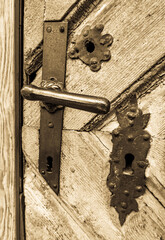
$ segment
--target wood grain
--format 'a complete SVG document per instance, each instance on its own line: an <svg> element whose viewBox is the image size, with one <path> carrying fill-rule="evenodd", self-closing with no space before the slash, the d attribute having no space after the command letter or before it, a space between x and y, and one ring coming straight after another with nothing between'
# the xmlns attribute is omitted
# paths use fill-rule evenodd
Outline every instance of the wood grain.
<svg viewBox="0 0 165 240"><path fill-rule="evenodd" d="M84 131L90 131L95 129L99 130L104 125L106 125L106 122L109 117L113 115L114 112L116 107L121 104L126 104L129 100L130 95L134 92L136 92L136 94L137 98L149 92L164 81L165 69L165 55L164 57L160 59L149 69L147 69L147 71L141 75L139 77L134 83L129 86L115 98L113 100L111 103L111 109L109 113L104 115L97 115L92 119L85 125L79 130Z"/></svg>
<svg viewBox="0 0 165 240"><path fill-rule="evenodd" d="M138 213L133 212L128 216L123 228L120 227L118 219L118 215L115 210L115 209L109 206L111 196L106 186L106 178L109 172L109 155L112 149L111 137L109 132L97 132L93 134L91 133L79 133L72 131L64 131L61 172L61 195L67 204L71 206L74 212L80 216L80 221L85 221L88 226L92 228L99 237L103 239L109 239L109 236L112 236L112 239L142 239L142 235L146 239L155 239L155 233L159 236L164 233L164 222L165 210L157 200L160 194L155 196L147 190L145 195L138 199L139 209ZM147 222L146 227L143 227L143 222ZM131 232L132 235L129 236L128 232ZM161 173L158 174L161 178ZM120 233L116 231L122 231Z"/></svg>
<svg viewBox="0 0 165 240"><path fill-rule="evenodd" d="M26 213L25 217L26 223L26 239L28 240L35 239L33 240L43 239L56 240L54 239L65 240L72 239L77 240L81 239L86 240L92 239L90 235L84 231L83 227L79 226L65 208L64 204L60 200L50 188L39 173L37 169L30 166L26 168L25 177L25 193L26 197L25 201L26 207Z"/></svg>
<svg viewBox="0 0 165 240"><path fill-rule="evenodd" d="M97 19L106 25L107 32L114 31L114 42L111 48L115 47L114 51L112 48L112 59L108 62L103 64L102 69L98 73L94 73L89 70L89 67L85 66L80 60L74 60L68 59L68 63L66 77L66 86L68 91L83 93L85 94L98 95L106 97L112 101L112 111L127 95L127 91L138 91L139 93L146 89L147 86L152 85L152 81L161 81L162 75L164 72L164 67L165 61L160 60L156 64L155 60L159 60L160 55L164 54L164 36L162 30L164 26L163 23L163 15L162 11L164 4L159 4L152 2L148 8L148 0L146 1L142 1L143 11L138 8L130 3L123 4L119 1L115 4L110 5L107 1L104 1L96 7L94 13L90 15L84 23L76 30L76 34L79 33L86 24L91 24ZM78 110L66 108L64 114L64 129L79 129L87 131L97 124L103 117L100 115L91 122L88 122L97 115ZM27 105L34 105L34 111L32 110L25 112L25 113L33 126L39 126L39 109L37 109L38 103L27 103ZM42 75L41 71L38 72L34 83L38 83L41 81ZM121 37L120 29L117 25L117 21L122 27L123 37ZM122 13L120 17L120 12L124 12L128 16L126 21ZM148 71L146 64L151 67L154 63L155 65ZM152 41L153 36L150 35L155 35L156 42ZM145 29L141 30L140 25L144 25ZM135 21L132 25L132 18L134 15ZM153 11L153 15L151 16L146 15ZM123 91L123 95L120 97L121 91ZM142 34L146 35L142 39ZM34 117L30 117L32 112ZM124 30L127 35L125 38ZM120 38L116 38L119 34ZM146 43L148 44L144 44L144 38ZM144 89L140 87L144 85ZM130 24L130 29L127 28ZM108 19L113 16L111 20ZM128 89L131 84L130 90ZM134 73L136 77L134 79ZM127 56L129 59L126 60ZM116 51L118 52L116 56Z"/></svg>
<svg viewBox="0 0 165 240"><path fill-rule="evenodd" d="M63 130L61 169L61 182L60 197L64 203L79 223L83 225L83 229L89 233L93 232L95 237L90 239L109 239L110 235L114 239L134 239L143 240L143 238L150 240L160 239L165 233L164 219L165 215L164 202L165 191L163 186L164 184L164 151L165 147L164 136L164 93L165 86L163 83L156 87L152 92L145 95L138 100L139 106L144 113L151 112L151 118L147 129L152 136L152 141L150 150L147 158L150 164L146 171L147 181L147 189L145 195L137 199L139 206L139 213L132 212L127 218L126 222L122 228L120 227L117 214L114 208L109 206L111 196L109 191L106 186L106 178L109 172L109 155L112 150L111 133L118 124L115 115L109 119L109 123L101 129L90 133L80 132L69 130ZM23 144L24 151L28 164L38 167L38 153L39 137L37 129L25 126L23 132L24 146ZM27 175L27 181L31 177ZM29 141L33 138L32 142ZM26 203L29 204L30 200Z"/></svg>
<svg viewBox="0 0 165 240"><path fill-rule="evenodd" d="M55 2L52 0L45 0L45 9L46 9L44 17L45 21L60 20L61 20L64 15L68 12L69 12L70 9L74 8L79 1L80 0L65 0L67 1L56 0L56 2Z"/></svg>
<svg viewBox="0 0 165 240"><path fill-rule="evenodd" d="M38 44L42 39L43 37L43 27L44 7L44 0L34 0L36 1L30 0L25 0L24 3L24 57L27 58L29 54L30 55L32 51Z"/></svg>
<svg viewBox="0 0 165 240"><path fill-rule="evenodd" d="M151 114L149 123L146 129L150 132L152 138L151 147L148 154L147 159L149 160L150 164L150 165L147 171L151 171L151 172L158 180L164 187L165 185L165 178L163 173L165 170L164 162L165 152L165 142L164 138L165 132L165 111L164 113L165 106L165 78L163 83L162 83L154 89L151 93L149 92L139 99L138 102L139 108L141 108L144 113L149 113ZM118 123L115 115L113 115L108 119L99 128L99 130L107 132L112 132L113 129L118 126Z"/></svg>
<svg viewBox="0 0 165 240"><path fill-rule="evenodd" d="M69 232L73 230L75 235L79 230L72 228L72 221L63 217L60 221L58 218L58 212L61 214L65 212L64 216L71 215L74 220L87 235L91 239L100 239L104 240L115 239L135 239L142 240L142 236L149 240L159 239L164 233L164 224L165 210L158 200L162 192L158 190L159 195L154 196L147 182L149 190L142 197L137 199L139 206L139 213L132 212L128 217L123 227L121 228L115 209L109 206L111 196L109 191L106 186L106 178L109 172L109 155L112 149L111 136L109 132L103 132L99 131L91 133L80 133L80 132L64 130L63 134L61 176L61 182L60 197L57 198L56 196L41 177L37 170L38 160L38 130L34 128L24 127L23 132L24 143L23 148L27 163L26 168L25 183L26 207L26 214L27 232L29 236L33 236L31 223L38 222L38 229L37 233L40 237L40 228L42 228L42 236L49 234L51 240L58 236L50 230L47 218L55 223L61 221L66 225ZM65 229L61 228L56 232L64 237ZM43 222L48 228L43 229ZM30 142L33 137L33 143L29 144ZM148 175L152 178L152 175ZM150 177L147 181L150 181Z"/></svg>
<svg viewBox="0 0 165 240"><path fill-rule="evenodd" d="M128 1L127 0L121 1L113 1L103 0L88 17L75 31L75 38L87 24L93 26L97 23L102 22L105 26L103 33L108 33L112 34L114 41L110 48L112 57L110 61L102 63L102 69L98 72L93 72L83 63L79 60L72 60L68 58L67 65L66 87L68 91L73 91L84 94L103 96L111 101L115 98L132 83L138 79L140 75L148 69L159 59L165 54L165 44L164 40L165 36L165 26L163 22L165 9L165 4L164 0L157 1L157 2L148 0L135 2L134 0ZM64 122L64 127L67 129L79 129L95 115L90 113L85 113L81 111L66 108Z"/></svg>
<svg viewBox="0 0 165 240"><path fill-rule="evenodd" d="M123 240L158 240L163 239L165 232L164 220L165 216L164 203L164 166L163 162L164 156L164 145L163 138L164 124L163 105L164 107L163 83L157 88L155 84L160 84L161 81L155 81L152 91L143 97L139 93L139 106L146 112L151 111L151 118L148 129L152 136L152 145L148 157L150 164L147 170L147 181L146 192L142 197L138 198L139 212L132 212L128 217L123 227L121 227L115 209L109 206L111 195L106 186L106 179L109 172L109 156L112 149L111 132L118 125L114 111L98 129L92 132L81 132L75 131L85 125L95 115L69 109L65 109L64 126L62 142L60 196L55 195L38 172L40 115L40 105L36 102L24 101L23 151L26 160L25 167L25 176L26 226L27 239L58 239ZM101 70L97 73L93 73L79 60L68 60L67 66L66 81L67 91L103 96L111 100L117 99L123 91L136 81L139 85L143 83L138 78L164 55L164 28L163 21L165 4L163 0L157 2L148 0L132 1L113 1L103 0L84 22L76 29L74 35L79 34L86 24L94 26L96 22L102 22L105 26L105 33L111 33L115 39L111 49L112 57L111 61L103 64ZM41 81L42 70L39 70L33 83L39 85ZM68 41L70 48L72 38ZM155 75L160 77L156 72Z"/></svg>
<svg viewBox="0 0 165 240"><path fill-rule="evenodd" d="M16 211L15 206L15 142L14 135L15 137L14 124L14 1L10 0L8 1L0 0L0 60L0 123L0 145L1 143L0 152L0 239L4 240L9 239L13 240L16 238L15 215Z"/></svg>
<svg viewBox="0 0 165 240"><path fill-rule="evenodd" d="M66 87L68 91L76 92L107 97L110 100L116 104L126 96L127 92L123 92L123 96L119 98L121 91L125 91L131 84L135 83L131 90L135 90L147 81L149 86L152 83L156 70L158 73L157 77L159 77L159 67L164 69L164 62L160 64L159 61L155 69L154 67L143 77L143 73L147 71L149 67L156 63L160 56L164 54L164 44L163 17L164 0L162 4L163 5L152 2L150 5L148 1L142 1L143 11L138 8L127 1L126 3L118 1L116 4L111 4L105 0L97 6L95 10L76 31L76 35L81 31L86 24L94 24L96 20L105 23L105 32L111 32L114 38L114 42L112 46L112 59L108 62L103 64L102 68L97 74L90 71L88 66L86 66L79 60L74 60L68 59L66 78ZM96 115L78 110L66 108L64 114L64 129L82 129L86 130L92 126L85 125ZM37 108L38 104L35 104L34 116L34 124L39 125L39 117ZM35 82L40 82L42 75L40 71L36 77ZM126 12L127 18L125 19L122 12ZM154 35L157 42L152 41ZM147 15L153 12L152 17ZM134 17L134 25L132 22L132 17ZM98 121L103 116L99 115ZM121 29L117 26L121 24ZM139 28L143 25L143 29ZM30 116L28 112L25 114ZM142 33L144 36L142 39Z"/></svg>
<svg viewBox="0 0 165 240"><path fill-rule="evenodd" d="M62 20L68 21L68 34L71 34L83 21L101 1L102 0L89 0L91 1L85 0L78 0L74 2L77 3L76 8L74 3L69 9L68 9L64 15ZM25 63L26 63L25 69L26 75L30 78L39 70L42 65L43 45L43 40L41 40L41 33L40 29L35 29L39 35L39 36L38 40L40 40L37 45L32 51L31 48L31 39L27 39L30 41L26 41L26 47L29 48L29 53L27 54L25 59L26 59ZM28 17L31 12L28 11L28 8L26 12L25 10L25 20L27 17L29 25L34 25L33 19ZM53 15L50 15L49 19L54 18L56 10L57 11L58 11L57 6L53 4L53 8L54 10ZM25 25L25 32L28 31L28 25ZM49 11L48 6L46 6L47 11ZM65 5L65 1L64 3L60 3L64 5ZM37 9L34 10L37 11ZM35 36L38 37L38 35ZM66 4L67 6L67 1ZM45 13L46 15L46 10Z"/></svg>

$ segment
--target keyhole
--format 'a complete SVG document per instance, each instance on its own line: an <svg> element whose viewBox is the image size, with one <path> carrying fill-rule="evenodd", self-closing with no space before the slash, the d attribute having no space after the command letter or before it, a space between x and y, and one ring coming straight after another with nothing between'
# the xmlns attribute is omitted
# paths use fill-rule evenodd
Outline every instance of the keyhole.
<svg viewBox="0 0 165 240"><path fill-rule="evenodd" d="M132 167L132 163L134 159L134 155L130 153L127 153L125 156L125 168L123 170L123 174L130 175L132 175L134 171L133 171Z"/></svg>
<svg viewBox="0 0 165 240"><path fill-rule="evenodd" d="M95 47L94 43L91 41L87 40L85 43L86 50L91 53L94 51Z"/></svg>
<svg viewBox="0 0 165 240"><path fill-rule="evenodd" d="M52 168L53 158L49 156L47 158L47 172L52 172Z"/></svg>

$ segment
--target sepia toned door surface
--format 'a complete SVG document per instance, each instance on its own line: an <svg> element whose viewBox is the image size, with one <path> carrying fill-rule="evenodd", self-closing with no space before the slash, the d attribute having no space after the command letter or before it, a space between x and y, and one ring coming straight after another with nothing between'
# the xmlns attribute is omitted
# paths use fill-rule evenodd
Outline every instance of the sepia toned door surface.
<svg viewBox="0 0 165 240"><path fill-rule="evenodd" d="M25 223L26 240L33 240L37 239L52 240L59 239L94 240L165 240L165 192L164 188L165 184L165 144L164 140L165 122L165 84L164 80L165 60L165 26L164 22L165 8L164 0L155 1L151 0L124 1L116 0L88 1L82 0L78 1L42 0L25 0L24 19L24 68L25 72L24 83L39 86L42 79L42 55L43 21L64 20L69 22L68 39L68 52L72 47L73 41L87 25L93 27L99 23L104 25L103 35L108 33L113 36L113 43L110 48L111 54L111 60L101 64L101 69L97 72L91 71L89 67L78 59L72 60L67 54L66 79L66 91L103 97L111 101L111 108L109 113L105 115L100 115L70 108L65 108L62 137L60 180L60 194L57 196L38 171L40 126L40 103L24 100L22 137L24 160ZM144 195L136 199L139 207L139 212L132 211L127 217L125 222L121 227L115 207L109 206L112 196L106 184L107 177L110 171L110 155L112 151L112 131L119 126L116 116L115 111L120 104L127 105L129 97L132 92L137 92L138 106L145 114L150 112L150 119L146 129L151 134L151 145L147 157L149 164L145 173L147 178Z"/></svg>

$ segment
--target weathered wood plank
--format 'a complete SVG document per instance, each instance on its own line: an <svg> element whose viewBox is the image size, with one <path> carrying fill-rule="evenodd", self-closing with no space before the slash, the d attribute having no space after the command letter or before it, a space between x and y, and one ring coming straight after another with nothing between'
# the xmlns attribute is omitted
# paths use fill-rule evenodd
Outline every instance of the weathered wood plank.
<svg viewBox="0 0 165 240"><path fill-rule="evenodd" d="M148 0L138 2L130 1L112 1L104 0L99 4L85 21L75 30L75 35L80 33L87 23L92 26L99 22L103 23L105 26L104 33L111 33L114 38L114 41L111 47L111 51L112 57L110 61L102 64L102 69L98 72L91 72L89 68L79 60L74 60L68 59L67 64L67 70L66 87L68 91L75 91L75 92L99 96L103 96L107 98L111 101L115 98L132 83L137 80L140 75L148 69L160 58L164 55L165 44L164 40L165 36L165 26L163 22L165 7L165 2L162 0L156 2ZM88 113L86 113L72 109L66 109L65 113L64 126L67 129L78 129L82 127L84 123L91 119L95 115Z"/></svg>
<svg viewBox="0 0 165 240"><path fill-rule="evenodd" d="M24 123L22 124L29 126L34 127L38 129L40 128L40 103L36 101L32 102L33 101L29 101L25 99L24 98L23 105L23 111L24 117L23 119ZM33 82L34 85L39 86L40 86L41 81L42 77L42 71L41 69L37 72L35 80Z"/></svg>
<svg viewBox="0 0 165 240"><path fill-rule="evenodd" d="M43 37L43 28L44 8L44 0L34 0L36 1L30 0L25 0L24 3L24 55L26 59L31 53L34 48L36 48L36 47L42 39Z"/></svg>
<svg viewBox="0 0 165 240"><path fill-rule="evenodd" d="M100 126L106 125L107 119L109 119L109 117L113 115L115 108L120 104L122 104L128 102L129 96L134 92L136 92L137 98L147 93L147 92L151 92L153 88L158 85L162 82L164 81L165 69L165 55L164 57L160 59L149 69L136 80L133 84L129 86L111 102L111 110L108 114L104 115L98 115L95 117L89 122L81 128L81 131L90 131L94 129L100 129L99 125Z"/></svg>
<svg viewBox="0 0 165 240"><path fill-rule="evenodd" d="M112 149L111 137L110 132L103 132L99 131L92 133L80 133L80 132L64 130L63 135L62 154L60 199L64 202L66 206L76 219L83 227L87 233L94 234L94 239L132 239L136 239L141 240L143 235L147 239L158 239L164 232L164 224L165 210L148 190L141 198L137 199L139 206L139 212L137 213L133 212L129 215L122 229L118 220L118 216L114 208L109 206L110 200L110 193L106 186L106 179L109 172L109 156ZM32 180L28 180L32 177L28 168L32 166L35 168L38 166L38 129L27 127L25 125L23 132L24 145L23 146L24 152L27 162L27 172L25 184L25 188L29 189L36 189L35 179L39 177L37 171L36 172ZM31 200L28 196L26 204L28 208L31 208ZM35 190L35 195L36 193L40 195L45 193L44 189L40 187L40 194ZM27 213L28 218L27 221L34 221L28 219L32 217ZM43 178L42 181L39 185L45 184ZM156 198L163 194L160 191ZM34 215L38 214L36 210ZM131 230L132 235L129 234ZM34 186L31 185L32 182Z"/></svg>
<svg viewBox="0 0 165 240"><path fill-rule="evenodd" d="M65 14L75 7L75 5L80 1L78 0L68 0L64 1L58 0L54 1L52 0L45 0L45 11L44 20L46 21L61 20Z"/></svg>
<svg viewBox="0 0 165 240"><path fill-rule="evenodd" d="M112 148L111 137L109 132L95 132L96 136L90 133L80 133L69 131L64 131L63 144L61 172L61 196L73 209L80 217L84 221L95 231L100 238L109 239L109 236L113 236L112 239L142 239L142 236L145 236L145 239L155 239L155 234L160 235L164 233L164 223L163 219L165 215L165 210L153 196L150 192L146 191L145 195L138 199L139 209L138 213L133 212L128 216L123 228L120 227L118 219L118 215L115 210L115 209L109 206L110 200L110 193L106 186L106 179L109 173L109 155ZM114 228L118 229L123 235L123 237L114 235ZM143 226L142 219L147 223L145 228ZM132 232L132 235L128 236L130 231Z"/></svg>
<svg viewBox="0 0 165 240"><path fill-rule="evenodd" d="M165 132L165 111L164 113L165 105L165 86L164 82L157 86L150 94L149 92L142 97L138 99L139 108L141 108L144 113L151 113L149 123L146 129L150 132L152 139L151 145L147 158L149 161L150 165L147 169L147 174L150 174L150 172L154 175L163 186L165 186L165 178L164 174L165 168L164 162L165 152L165 142L164 138ZM113 129L118 126L118 123L114 114L108 119L99 128L99 130L104 131L112 132Z"/></svg>
<svg viewBox="0 0 165 240"><path fill-rule="evenodd" d="M120 228L117 211L109 206L111 196L106 186L106 179L109 172L109 155L112 149L111 137L110 133L118 125L115 116L112 112L108 119L94 133L84 133L68 130L63 130L60 198L57 197L47 185L38 172L39 140L39 124L40 116L39 103L24 101L23 149L26 161L25 170L26 223L27 239L98 239L105 240L134 239L141 240L145 239L150 240L161 239L165 233L164 220L165 216L163 191L164 179L163 153L164 143L160 143L165 125L161 124L164 120L163 111L164 99L162 85L145 98L139 99L139 107L144 107L143 111L152 111L149 127L149 131L152 135L153 141L148 157L150 164L147 170L147 189L145 195L138 199L139 213L132 212L128 217L124 226ZM112 59L109 63L104 63L99 73L93 73L83 64L79 60L73 61L68 58L67 73L67 90L95 95L106 96L112 100L116 99L129 85L136 81L141 85L140 76L164 54L163 45L164 32L162 23L165 4L161 0L157 2L146 0L137 4L133 1L112 1L104 0L88 18L74 33L78 34L87 23L94 26L96 21L105 23L105 32L111 32L115 40L111 48ZM65 110L64 129L79 129L95 115L69 109ZM38 71L34 84L40 85L42 71ZM158 72L155 77L161 78ZM154 79L154 83L159 82Z"/></svg>
<svg viewBox="0 0 165 240"><path fill-rule="evenodd" d="M112 59L107 63L103 63L102 69L97 73L92 72L82 63L78 60L75 61L68 59L67 83L66 84L68 90L83 93L105 96L112 101L133 82L139 78L142 73L164 54L164 42L163 19L164 3L158 2L143 1L140 3L143 10L137 8L135 3L128 2L111 2L104 0L87 19L76 31L75 35L81 31L85 24L89 24L94 25L96 21L105 23L105 32L111 32L114 37L114 42L112 46ZM64 122L64 128L69 129L78 129L85 125L95 114L85 113L79 110L67 109L66 108ZM103 79L107 79L106 84L102 84ZM153 37L157 42L152 41ZM122 79L122 84L120 84L120 79ZM126 14L128 18L124 18Z"/></svg>
<svg viewBox="0 0 165 240"><path fill-rule="evenodd" d="M91 1L85 0L81 0L79 1L75 1L79 3L77 3L76 7L74 7L72 11L65 15L63 20L68 21L68 34L71 34L83 21L90 13L101 0L89 0ZM37 69L38 71L42 65L43 44L43 43L42 39L32 51L30 50L28 55L27 55L25 63L26 63L25 70L26 74L29 76L30 76L36 73ZM32 17L29 22L29 24L34 24ZM28 18L28 10L27 13L24 18ZM28 45L32 43L29 41L26 42ZM56 7L55 3L54 5L54 9ZM40 40L41 38L41 34L39 39ZM26 33L26 29L25 27L25 31ZM65 3L60 3L62 4L66 3L64 2ZM37 9L34 10L37 11ZM53 15L54 17L54 12Z"/></svg>
<svg viewBox="0 0 165 240"><path fill-rule="evenodd" d="M136 213L131 213L129 217L128 215L128 220L126 225L123 226L123 232L125 236L125 239L132 240L143 240L144 238L147 240L158 240L163 239L165 233L164 220L165 214L165 210L152 195L147 190L144 196L139 198L138 202L140 211Z"/></svg>
<svg viewBox="0 0 165 240"><path fill-rule="evenodd" d="M1 143L0 152L0 239L9 239L14 240L16 237L16 220L15 197L15 144L14 115L14 52L14 1L10 0L9 1L1 0L0 3L0 26L1 24L0 33L0 97L0 145Z"/></svg>
<svg viewBox="0 0 165 240"><path fill-rule="evenodd" d="M110 217L111 215L105 211L108 203L107 202L104 208L104 212L106 215L101 217L101 211L94 211L95 206L101 204L101 208L104 206L105 200L103 199L98 199L100 194L98 187L98 183L102 185L101 178L102 169L99 170L98 178L95 178L96 182L96 187L93 181L91 181L91 184L86 182L89 181L88 175L86 180L85 180L84 176L88 173L84 170L88 167L83 165L83 168L78 168L78 172L74 173L74 169L81 165L81 159L78 154L75 159L71 158L76 156L72 155L72 151L77 153L77 150L75 142L81 139L76 137L77 133L65 131L63 135L64 140L63 144L70 153L67 157L70 157L70 163L67 171L66 165L61 171L61 190L60 197L65 204L66 208L70 212L71 212L74 218L76 223L82 227L89 237L89 239L102 239L102 235L106 235L103 233L98 233L96 227L98 220L100 225L102 221L108 225L107 231L112 237L112 239L117 239L121 234L119 230L112 225ZM61 214L63 213L66 218L67 213L58 206L57 202L58 198L48 186L42 177L39 177L40 175L37 170L31 174L32 170L31 167L36 169L38 165L38 147L39 149L38 131L37 129L24 126L23 131L23 149L27 164L25 168L26 170L26 174L24 186L25 186L26 212L26 231L29 236L33 236L30 225L39 218L46 222L42 209L48 208L46 202L51 199L50 208L48 210L48 214L54 215L58 212ZM88 157L91 162L93 161L93 166L96 164L93 160L95 158L96 154L93 155L93 152L89 152ZM96 219L93 227L90 223L96 212L101 218ZM34 202L38 203L42 202L41 210L35 210L37 205L34 205ZM54 223L59 222L58 215L56 220L50 216L50 218ZM71 146L67 144L70 139L75 148L70 148ZM102 153L100 148L101 155L109 157L109 152ZM71 202L67 202L68 192L71 192L70 198ZM63 165L65 161L65 152L62 153ZM88 163L89 167L89 172L92 173L93 167L90 167L90 163ZM95 202L94 206L90 209L91 200ZM78 212L79 205L85 207L82 209ZM93 171L93 175L90 176L90 180L91 179L95 177L95 173ZM59 229L58 233L62 233L65 229ZM38 223L38 227L42 227L42 223ZM83 177L85 182L83 187L82 181ZM96 157L98 159L97 164L99 166L99 161L100 159ZM78 188L77 194L74 187ZM77 228L75 228L75 234L77 234ZM46 234L45 229L42 234ZM33 200L33 195L35 196L35 200ZM78 157L79 161L75 162ZM70 134L72 134L72 138L70 138ZM41 195L44 195L41 200ZM69 181L71 182L67 187ZM70 228L68 225L68 232ZM83 192L84 188L87 189ZM75 166L73 162L77 164ZM72 181L75 181L74 185ZM84 211L83 215L82 213L83 209ZM62 217L61 221L64 221ZM37 182L40 181L40 184ZM46 225L47 223L43 223ZM31 197L29 195L30 193Z"/></svg>
<svg viewBox="0 0 165 240"><path fill-rule="evenodd" d="M79 239L86 240L92 239L91 236L84 232L83 228L77 224L69 213L65 210L65 206L55 194L49 187L36 168L35 169L30 166L26 168L25 175L25 193L26 199L25 197L26 211L25 217L26 223L26 239L28 240L35 239L33 240L43 239L47 239L52 240L57 239L66 240L70 239L79 240Z"/></svg>

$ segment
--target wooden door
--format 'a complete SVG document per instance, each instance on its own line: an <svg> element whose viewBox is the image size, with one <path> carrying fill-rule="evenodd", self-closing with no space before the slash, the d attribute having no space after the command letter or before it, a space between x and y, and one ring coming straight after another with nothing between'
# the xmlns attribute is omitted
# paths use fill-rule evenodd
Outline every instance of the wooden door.
<svg viewBox="0 0 165 240"><path fill-rule="evenodd" d="M72 41L82 30L86 25L95 26L97 22L104 24L104 33L110 33L114 39L111 49L112 57L110 61L102 63L101 69L97 72L92 72L89 67L80 61L67 58L66 85L67 91L106 97L111 101L111 110L106 116L93 114L78 110L65 108L62 141L60 187L60 195L56 196L38 171L39 150L40 106L38 102L31 102L24 99L24 123L22 133L24 160L25 225L27 239L46 239L53 240L57 239L100 240L130 240L136 239L141 240L161 240L165 239L165 203L164 150L165 146L164 137L165 127L164 123L165 93L164 72L165 68L165 26L164 22L165 6L164 0L155 1L151 0L128 1L112 0L79 1L41 0L25 0L24 25L25 83L40 84L42 75L41 61L42 57L43 20L51 20L66 19L69 23L69 37L68 50L72 45ZM137 199L139 207L139 212L132 211L121 228L118 218L118 215L114 208L110 206L111 194L106 185L106 180L109 173L109 162L112 149L112 132L118 125L114 109L121 104L127 104L127 100L134 90L137 94L139 107L143 112L152 114L147 129L152 136L151 146L147 158L149 162L146 172L147 181L145 194Z"/></svg>
<svg viewBox="0 0 165 240"><path fill-rule="evenodd" d="M15 38L19 36L19 28L15 28L19 25L19 16L18 12L19 6L19 1L8 0L10 1L0 0L0 240L16 240L19 233L19 192L21 192L19 188L19 140L19 106L19 59L18 57L19 39L16 43Z"/></svg>

